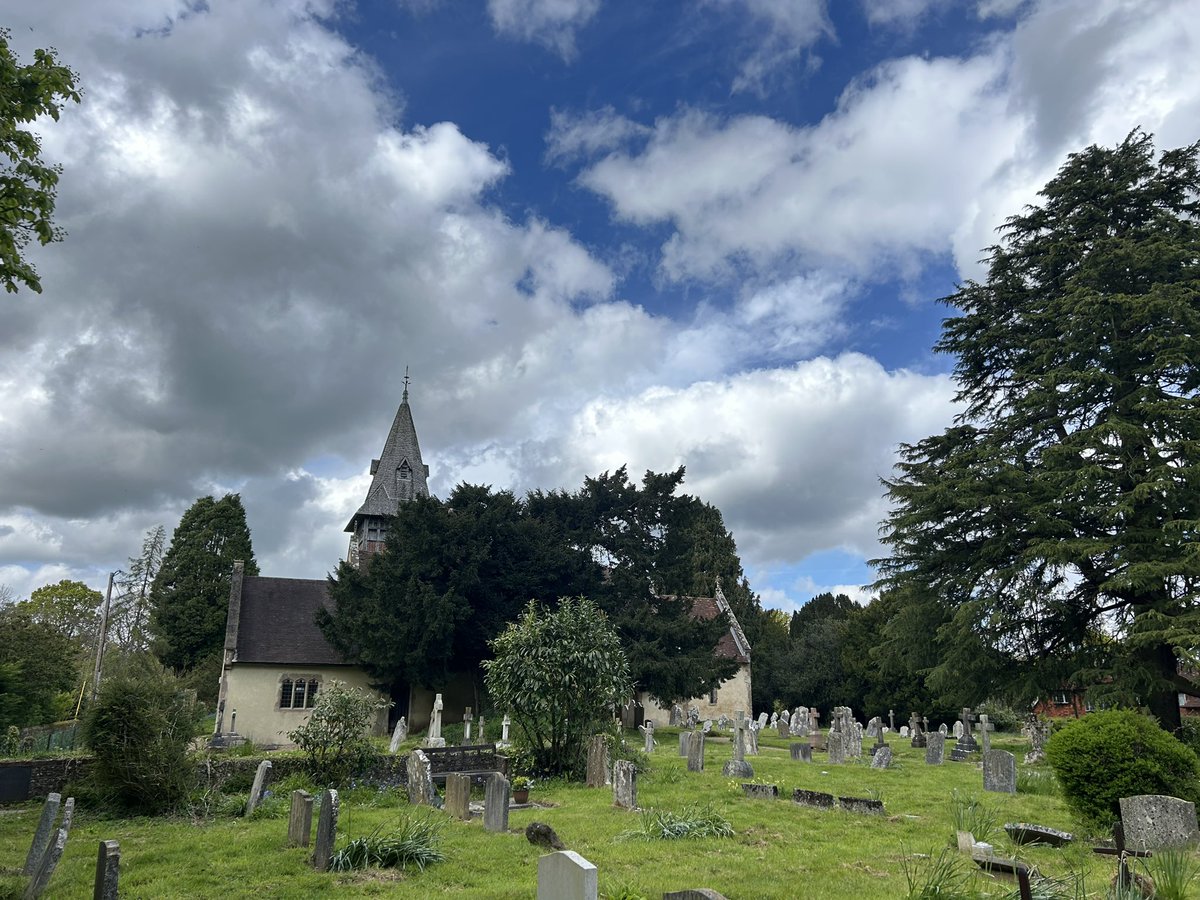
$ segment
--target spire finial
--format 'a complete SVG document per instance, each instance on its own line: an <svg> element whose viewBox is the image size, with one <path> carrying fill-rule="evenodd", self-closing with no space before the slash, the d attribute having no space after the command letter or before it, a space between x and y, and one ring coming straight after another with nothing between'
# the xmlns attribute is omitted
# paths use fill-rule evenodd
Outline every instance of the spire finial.
<svg viewBox="0 0 1200 900"><path fill-rule="evenodd" d="M408 387L410 382L409 373L409 367L406 365L404 380L403 382L404 386L402 398L402 402L408 402Z"/></svg>

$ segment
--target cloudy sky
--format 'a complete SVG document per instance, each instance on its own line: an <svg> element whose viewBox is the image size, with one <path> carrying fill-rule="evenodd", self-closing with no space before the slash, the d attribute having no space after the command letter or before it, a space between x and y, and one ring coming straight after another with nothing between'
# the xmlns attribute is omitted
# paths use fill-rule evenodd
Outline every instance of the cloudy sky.
<svg viewBox="0 0 1200 900"><path fill-rule="evenodd" d="M79 72L85 102L43 128L45 156L64 165L57 213L68 239L33 253L45 291L0 297L0 581L18 595L68 576L100 588L159 522L170 531L196 496L241 491L263 574L320 578L346 550L342 528L363 496L410 366L413 411L435 494L462 480L518 490L579 486L584 476L627 464L633 474L687 465L687 489L722 509L765 604L789 610L820 591L863 585L885 507L877 480L891 471L896 445L941 430L952 418L950 360L930 354L945 309L936 300L973 275L998 223L1031 200L1070 152L1145 127L1163 148L1200 140L1200 4L1195 0L672 0L644 4L611 0L0 0L0 18L22 60L51 45Z"/></svg>

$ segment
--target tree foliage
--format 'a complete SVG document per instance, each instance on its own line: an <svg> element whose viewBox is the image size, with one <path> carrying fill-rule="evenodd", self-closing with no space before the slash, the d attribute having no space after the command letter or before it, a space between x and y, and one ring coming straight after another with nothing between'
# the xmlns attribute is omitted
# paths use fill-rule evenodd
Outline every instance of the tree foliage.
<svg viewBox="0 0 1200 900"><path fill-rule="evenodd" d="M59 63L53 49L37 49L32 64L22 65L9 48L10 31L0 28L0 194L0 279L9 293L16 292L21 284L40 294L41 284L37 272L21 255L33 237L42 245L63 239L64 233L52 220L61 166L43 163L39 136L25 126L44 116L57 120L66 101L80 102L76 75L71 69Z"/></svg>
<svg viewBox="0 0 1200 900"><path fill-rule="evenodd" d="M1151 137L1136 131L1116 148L1091 147L1072 156L1041 192L1042 202L1005 221L1000 244L989 249L987 279L967 282L943 301L959 311L945 322L936 350L956 356L954 377L964 412L944 432L903 448L895 476L885 484L894 509L884 527L891 557L880 561L881 587L918 607L937 660L928 672L935 683L983 698L989 681L1026 695L1072 683L1095 686L1110 699L1144 704L1170 728L1179 725L1177 652L1196 645L1196 588L1200 567L1200 365L1200 144L1164 152L1156 163Z"/></svg>
<svg viewBox="0 0 1200 900"><path fill-rule="evenodd" d="M29 615L34 621L47 625L64 635L77 649L77 655L84 656L93 645L97 635L99 608L105 598L102 594L79 581L63 580L55 584L43 586L34 590L28 600L17 603L17 609Z"/></svg>
<svg viewBox="0 0 1200 900"><path fill-rule="evenodd" d="M342 682L333 679L320 693L307 721L288 733L287 737L305 754L309 773L319 784L337 785L353 775L360 774L366 770L375 756L374 746L368 735L378 712L388 706L388 701L355 688L349 688Z"/></svg>
<svg viewBox="0 0 1200 900"><path fill-rule="evenodd" d="M148 530L144 538L140 556L129 558L127 569L118 575L110 625L110 640L126 652L141 652L149 649L150 639L149 633L151 590L163 561L166 544L165 526L159 525Z"/></svg>
<svg viewBox="0 0 1200 900"><path fill-rule="evenodd" d="M591 734L606 728L618 706L626 701L632 690L629 668L620 638L599 606L588 598L562 598L554 610L531 601L520 617L491 642L494 658L483 663L487 688L494 702L509 713L533 755L537 771L548 774L578 774L582 767L585 745Z"/></svg>
<svg viewBox="0 0 1200 900"><path fill-rule="evenodd" d="M72 692L78 688L77 648L68 636L52 625L35 620L29 613L13 606L0 607L0 727L37 725L55 721L69 704Z"/></svg>
<svg viewBox="0 0 1200 900"><path fill-rule="evenodd" d="M233 563L238 560L244 561L246 575L258 575L245 513L239 494L228 494L218 501L210 496L200 498L184 513L150 588L151 626L156 638L156 653L164 664L178 670L189 670L202 661L219 653L223 645Z"/></svg>

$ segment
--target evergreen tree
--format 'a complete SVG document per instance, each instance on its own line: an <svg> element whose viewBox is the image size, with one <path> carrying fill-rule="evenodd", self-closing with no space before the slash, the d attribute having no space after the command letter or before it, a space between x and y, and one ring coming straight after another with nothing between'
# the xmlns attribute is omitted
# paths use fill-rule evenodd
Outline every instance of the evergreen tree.
<svg viewBox="0 0 1200 900"><path fill-rule="evenodd" d="M938 629L923 636L937 651L930 675L943 684L971 682L983 700L986 679L1001 678L1008 685L1057 689L1067 678L1115 701L1143 703L1168 728L1179 727L1176 692L1190 686L1177 673L1177 649L1197 646L1200 505L1200 144L1155 155L1151 137L1136 131L1115 149L1092 147L1073 155L1041 192L1042 202L1007 220L983 282L969 281L944 300L960 313L946 320L936 350L957 356L954 373L964 411L947 431L903 448L896 476L885 484L894 508L884 530L892 556L880 561L881 586L930 611L917 616Z"/></svg>
<svg viewBox="0 0 1200 900"><path fill-rule="evenodd" d="M114 601L109 636L112 641L126 651L140 652L149 648L150 591L161 566L166 546L165 526L158 525L148 531L144 537L142 551L138 557L129 557L127 570L118 575L116 583L118 593Z"/></svg>
<svg viewBox="0 0 1200 900"><path fill-rule="evenodd" d="M228 494L218 501L210 496L199 498L183 515L150 588L151 627L156 639L156 652L163 664L179 670L190 670L199 663L220 653L224 638L233 563L237 560L245 561L245 575L258 575L244 509L239 494Z"/></svg>

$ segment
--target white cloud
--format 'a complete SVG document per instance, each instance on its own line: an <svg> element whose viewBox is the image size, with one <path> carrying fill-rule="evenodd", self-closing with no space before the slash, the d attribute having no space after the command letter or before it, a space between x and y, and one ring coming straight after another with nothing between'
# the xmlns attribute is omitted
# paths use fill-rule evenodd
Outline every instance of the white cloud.
<svg viewBox="0 0 1200 900"><path fill-rule="evenodd" d="M499 33L522 40L537 43L550 48L568 61L575 55L575 34L595 16L601 5L601 0L488 0L488 10L494 26Z"/></svg>
<svg viewBox="0 0 1200 900"><path fill-rule="evenodd" d="M623 146L632 139L648 135L651 129L617 113L612 105L584 113L574 113L552 109L550 129L546 136L547 148L546 159L553 163L563 163L588 158Z"/></svg>
<svg viewBox="0 0 1200 900"><path fill-rule="evenodd" d="M870 25L897 26L910 29L926 16L950 5L951 0L862 0L865 15Z"/></svg>
<svg viewBox="0 0 1200 900"><path fill-rule="evenodd" d="M744 11L756 26L752 31L753 50L747 54L732 85L733 92L749 91L764 94L772 82L790 73L795 63L802 62L804 70L819 65L819 58L811 54L811 48L823 38L835 38L834 30L828 15L825 0L706 0L711 5Z"/></svg>

